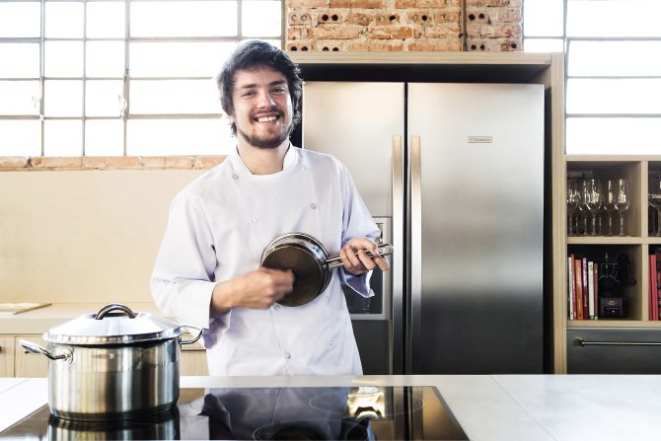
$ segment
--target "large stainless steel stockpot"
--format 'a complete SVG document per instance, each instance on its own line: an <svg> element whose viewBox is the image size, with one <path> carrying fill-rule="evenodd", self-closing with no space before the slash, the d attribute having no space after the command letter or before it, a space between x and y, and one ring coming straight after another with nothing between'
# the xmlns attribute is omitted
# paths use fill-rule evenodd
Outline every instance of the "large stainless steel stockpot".
<svg viewBox="0 0 661 441"><path fill-rule="evenodd" d="M148 313L135 313L124 305L112 304L101 309L98 313L85 315L54 328L43 335L48 344L46 348L21 339L19 344L29 351L43 354L50 359L48 371L48 404L51 411L56 417L75 420L100 421L115 419L126 419L153 414L170 409L176 402L179 396L179 364L181 353L181 344L192 344L200 338L202 331L197 327L180 325L168 319L154 316ZM189 329L197 330L197 336L184 341L180 336Z"/></svg>
<svg viewBox="0 0 661 441"><path fill-rule="evenodd" d="M313 300L325 290L330 282L332 275L332 270L343 265L339 257L329 258L329 253L321 242L312 236L304 233L288 233L277 237L267 245L261 256L261 266L267 268L294 271L295 281L292 292L283 297L278 303L287 306L298 306L303 305ZM392 244L380 244L377 249L382 256L391 254L393 250Z"/></svg>

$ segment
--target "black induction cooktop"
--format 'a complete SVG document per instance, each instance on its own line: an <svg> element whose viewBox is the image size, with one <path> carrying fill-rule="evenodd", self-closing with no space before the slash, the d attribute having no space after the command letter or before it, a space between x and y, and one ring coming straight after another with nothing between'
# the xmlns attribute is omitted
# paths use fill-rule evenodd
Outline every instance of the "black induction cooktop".
<svg viewBox="0 0 661 441"><path fill-rule="evenodd" d="M436 388L432 387L368 387L278 388L190 389L182 388L177 406L171 410L145 419L107 422L81 422L59 419L52 416L47 406L42 407L7 429L0 433L0 438L19 438L23 440L130 439L180 439L184 440L215 439L247 440L251 439L322 440L462 440L468 439Z"/></svg>

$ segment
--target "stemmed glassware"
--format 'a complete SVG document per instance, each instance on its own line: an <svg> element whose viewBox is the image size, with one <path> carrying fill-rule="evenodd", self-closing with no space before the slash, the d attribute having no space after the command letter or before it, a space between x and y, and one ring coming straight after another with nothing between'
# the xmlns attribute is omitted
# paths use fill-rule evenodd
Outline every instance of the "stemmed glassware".
<svg viewBox="0 0 661 441"><path fill-rule="evenodd" d="M657 229L656 236L661 237L661 179L654 182L654 184L650 186L648 197L649 199L649 203L657 212Z"/></svg>
<svg viewBox="0 0 661 441"><path fill-rule="evenodd" d="M616 195L615 188L613 180L607 180L604 193L604 204L603 206L607 214L608 224L608 236L613 236L612 221L612 215L616 210Z"/></svg>
<svg viewBox="0 0 661 441"><path fill-rule="evenodd" d="M586 181L585 196L584 203L591 215L591 236L596 236L596 216L603 202L603 195L601 183L598 179L590 179Z"/></svg>
<svg viewBox="0 0 661 441"><path fill-rule="evenodd" d="M628 187L628 183L626 179L618 179L618 183L616 192L615 207L619 214L620 218L620 227L619 236L624 236L624 222L623 213L629 209L630 205L629 192Z"/></svg>
<svg viewBox="0 0 661 441"><path fill-rule="evenodd" d="M581 202L581 193L579 187L579 182L574 179L569 179L567 185L567 204L568 226L568 235L573 236L577 234L577 229L574 228L573 217L576 210L579 206Z"/></svg>

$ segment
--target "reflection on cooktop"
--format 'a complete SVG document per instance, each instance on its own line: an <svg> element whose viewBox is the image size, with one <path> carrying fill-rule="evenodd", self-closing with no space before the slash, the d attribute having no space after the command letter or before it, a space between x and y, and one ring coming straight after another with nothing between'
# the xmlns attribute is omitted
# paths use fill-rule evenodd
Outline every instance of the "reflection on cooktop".
<svg viewBox="0 0 661 441"><path fill-rule="evenodd" d="M368 387L283 388L182 389L177 406L170 411L145 419L99 423L62 420L51 416L46 405L1 433L0 438L43 439L55 440L74 439L215 439L266 440L276 439L299 440L402 440L406 439L463 440L468 439L437 390L432 387Z"/></svg>

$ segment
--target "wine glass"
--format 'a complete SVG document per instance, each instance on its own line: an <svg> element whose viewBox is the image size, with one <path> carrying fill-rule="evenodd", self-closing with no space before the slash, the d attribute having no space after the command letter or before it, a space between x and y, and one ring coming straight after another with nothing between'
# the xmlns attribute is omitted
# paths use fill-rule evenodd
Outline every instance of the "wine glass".
<svg viewBox="0 0 661 441"><path fill-rule="evenodd" d="M582 236L589 236L588 221L588 211L587 203L588 181L582 178L579 182L580 199L578 208L579 212L576 221L576 225L577 235L580 230ZM579 231L579 222L582 224L582 227Z"/></svg>
<svg viewBox="0 0 661 441"><path fill-rule="evenodd" d="M590 179L586 181L585 204L591 215L591 236L596 236L596 216L603 202L603 195L601 183L598 179Z"/></svg>
<svg viewBox="0 0 661 441"><path fill-rule="evenodd" d="M567 203L568 225L568 235L570 236L577 235L573 224L573 216L576 210L579 206L581 202L581 196L579 188L579 182L575 179L569 179L567 185Z"/></svg>
<svg viewBox="0 0 661 441"><path fill-rule="evenodd" d="M604 204L603 206L607 214L608 224L608 236L613 236L612 223L612 213L616 211L616 207L615 203L616 195L614 181L612 180L607 180L604 193Z"/></svg>
<svg viewBox="0 0 661 441"><path fill-rule="evenodd" d="M617 187L616 192L615 207L619 214L620 218L620 227L619 236L624 236L624 226L623 213L629 209L630 203L628 183L626 179L618 179Z"/></svg>
<svg viewBox="0 0 661 441"><path fill-rule="evenodd" d="M649 204L657 211L657 229L656 236L661 237L661 178L652 184L651 183L648 196L649 200Z"/></svg>

